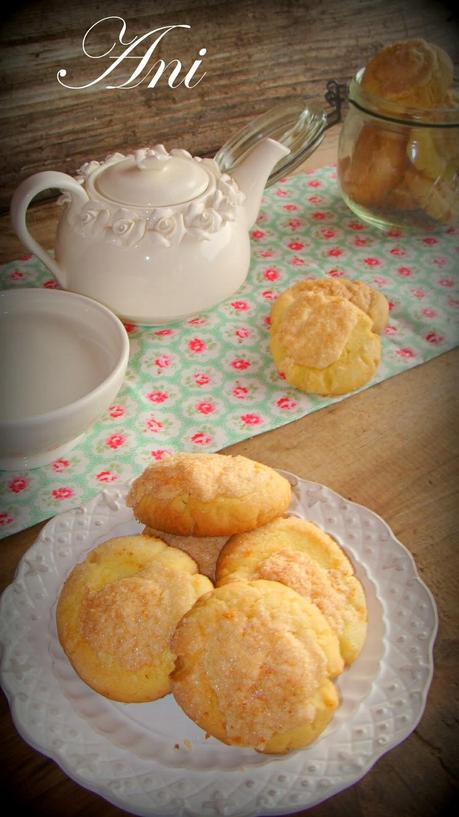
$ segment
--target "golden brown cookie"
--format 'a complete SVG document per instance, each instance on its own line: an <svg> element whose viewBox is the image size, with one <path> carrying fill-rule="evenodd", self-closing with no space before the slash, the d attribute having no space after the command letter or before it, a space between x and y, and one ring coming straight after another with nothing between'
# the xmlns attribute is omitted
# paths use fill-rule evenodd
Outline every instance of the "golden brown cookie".
<svg viewBox="0 0 459 817"><path fill-rule="evenodd" d="M366 207L371 207L382 203L384 199L391 190L397 186L402 178L407 165L406 147L407 143L407 135L388 125L364 124L357 138L351 155L340 161L339 168L340 183L343 191L351 200Z"/></svg>
<svg viewBox="0 0 459 817"><path fill-rule="evenodd" d="M422 39L411 39L392 44L380 50L367 64L362 79L362 87L365 91L383 99L396 101L407 107L431 107L443 102L453 79L453 64L447 53L442 49Z"/></svg>
<svg viewBox="0 0 459 817"><path fill-rule="evenodd" d="M170 640L178 622L200 596L214 589L208 578L197 573L197 566L188 555L167 545L159 539L139 535L121 537L110 540L92 550L83 562L75 566L66 581L59 596L56 617L59 640L67 656L78 674L90 687L106 697L123 702L138 702L154 700L170 692L169 674L174 667L174 656L170 646Z"/></svg>
<svg viewBox="0 0 459 817"><path fill-rule="evenodd" d="M183 453L168 457L149 466L133 483L128 494L127 501L137 519L148 527L182 536L213 537L222 537L250 530L285 512L290 504L291 490L289 482L272 468L244 457L218 454L203 454Z"/></svg>
<svg viewBox="0 0 459 817"><path fill-rule="evenodd" d="M166 543L187 553L196 563L200 573L208 577L211 581L215 581L215 573L217 560L220 552L224 545L227 541L229 537L204 537L180 536L146 527L143 531L143 534L162 539Z"/></svg>
<svg viewBox="0 0 459 817"><path fill-rule="evenodd" d="M285 307L285 303L293 303L298 293L318 291L328 295L340 297L351 301L371 318L373 323L372 328L373 332L381 333L387 324L388 316L388 302L384 295L363 282L351 280L343 277L338 279L324 278L308 278L297 282L283 292L284 304L280 306L276 300L273 305L271 316L272 325L276 324L278 315Z"/></svg>
<svg viewBox="0 0 459 817"><path fill-rule="evenodd" d="M233 581L264 579L280 582L290 587L319 608L338 637L341 653L346 664L351 664L358 656L365 641L367 629L366 601L362 586L354 574L351 564L338 544L315 524L295 517L287 517L274 520L252 532L231 537L221 552L218 560L216 580L218 586Z"/></svg>
<svg viewBox="0 0 459 817"><path fill-rule="evenodd" d="M203 597L181 621L171 642L177 657L176 669L172 676L172 690L176 700L190 718L209 734L231 745L254 748L265 753L285 752L308 744L318 737L329 722L338 704L338 696L330 679L343 669L336 637L324 617L316 607L289 588L277 582L259 580L251 582L231 582Z"/></svg>
<svg viewBox="0 0 459 817"><path fill-rule="evenodd" d="M459 223L459 176L457 173L449 180L439 178L435 180L411 168L405 173L405 182L410 192L418 203L419 207L433 219L446 225L454 225Z"/></svg>
<svg viewBox="0 0 459 817"><path fill-rule="evenodd" d="M343 394L361 387L373 376L380 361L380 338L372 330L372 320L348 299L314 291L299 292L292 302L289 291L279 296L275 304L274 319L271 326L270 347L274 362L278 370L283 373L289 384L305 392L326 395L336 395Z"/></svg>

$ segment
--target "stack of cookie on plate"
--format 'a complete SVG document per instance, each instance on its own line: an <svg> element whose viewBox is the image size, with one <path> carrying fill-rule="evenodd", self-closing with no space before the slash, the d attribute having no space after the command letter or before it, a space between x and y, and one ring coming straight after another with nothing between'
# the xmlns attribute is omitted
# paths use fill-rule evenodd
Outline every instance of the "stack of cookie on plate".
<svg viewBox="0 0 459 817"><path fill-rule="evenodd" d="M365 596L347 556L335 540L310 522L286 514L292 497L289 481L269 467L244 457L213 454L176 454L150 466L132 484L126 501L148 532L113 539L93 549L70 573L59 596L56 615L59 640L74 668L87 684L106 697L127 702L153 701L171 691L184 712L209 734L228 744L254 748L265 753L282 753L311 743L329 723L340 701L333 680L357 657L365 641L367 624ZM212 544L203 561L206 577L186 550L204 555L207 540ZM172 536L174 545L165 543Z"/></svg>

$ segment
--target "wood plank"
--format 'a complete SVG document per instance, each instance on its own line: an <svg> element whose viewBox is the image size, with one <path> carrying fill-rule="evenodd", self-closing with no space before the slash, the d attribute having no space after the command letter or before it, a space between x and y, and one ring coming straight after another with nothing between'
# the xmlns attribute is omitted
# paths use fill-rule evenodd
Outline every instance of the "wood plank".
<svg viewBox="0 0 459 817"><path fill-rule="evenodd" d="M68 6L55 0L23 4L4 21L0 36L1 57L0 114L2 149L0 212L7 209L12 193L20 180L39 170L52 169L73 173L85 161L92 158L100 160L115 150L125 151L156 142L187 148L200 155L214 155L218 148L245 123L283 100L305 97L323 97L327 79L334 78L345 82L383 44L403 37L424 35L446 48L459 61L458 29L446 6L433 0L322 0L311 2L245 0L229 3L212 0L158 0L154 4L143 2L111 4L110 11L87 0ZM97 77L110 61L89 59L82 53L82 37L92 24L107 14L125 16L128 27L125 40L164 25L191 25L191 30L176 30L160 43L160 55L167 61L175 57L190 67L201 46L208 52L203 61L204 78L193 90L182 86L171 90L163 80L152 90L145 81L135 88L108 90L98 85L82 90L68 90L57 83L57 70L67 68L67 82L80 85ZM101 27L89 42L92 53L103 53L119 32L115 24ZM121 65L117 83L131 75Z"/></svg>

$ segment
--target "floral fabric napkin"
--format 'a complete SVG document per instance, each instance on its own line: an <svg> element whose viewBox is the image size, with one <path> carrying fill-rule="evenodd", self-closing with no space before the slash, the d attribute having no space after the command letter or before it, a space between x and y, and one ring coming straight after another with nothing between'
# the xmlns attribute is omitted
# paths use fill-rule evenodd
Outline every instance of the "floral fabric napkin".
<svg viewBox="0 0 459 817"><path fill-rule="evenodd" d="M376 375L366 388L422 363L454 347L459 341L459 228L449 228L432 233L414 235L397 229L382 233L364 224L347 209L337 190L334 166L284 179L266 192L256 226L252 231L252 264L246 284L233 296L207 313L195 315L183 322L159 327L126 326L130 337L130 360L124 384L114 403L72 451L47 466L27 471L0 472L0 536L5 536L86 501L108 484L129 480L156 459L176 450L214 451L261 432L271 430L341 399L306 395L290 387L274 368L268 347L269 317L272 300L293 282L304 276L347 277L362 280L383 292L390 302L390 320L383 337L382 361ZM29 286L56 287L56 281L35 257L24 257L0 268L0 288Z"/></svg>

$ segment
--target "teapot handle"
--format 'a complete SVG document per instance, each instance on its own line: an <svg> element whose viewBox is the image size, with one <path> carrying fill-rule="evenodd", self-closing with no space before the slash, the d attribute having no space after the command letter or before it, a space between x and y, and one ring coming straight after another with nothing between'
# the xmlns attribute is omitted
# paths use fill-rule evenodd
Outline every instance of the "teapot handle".
<svg viewBox="0 0 459 817"><path fill-rule="evenodd" d="M31 235L27 227L26 220L27 208L34 197L43 190L51 188L56 188L62 191L67 191L71 193L72 197L80 201L82 205L88 201L88 197L83 187L69 175L58 171L43 171L35 174L24 180L18 187L14 193L11 201L10 212L12 225L19 239L29 251L36 255L55 276L62 287L66 288L65 273L51 256Z"/></svg>

